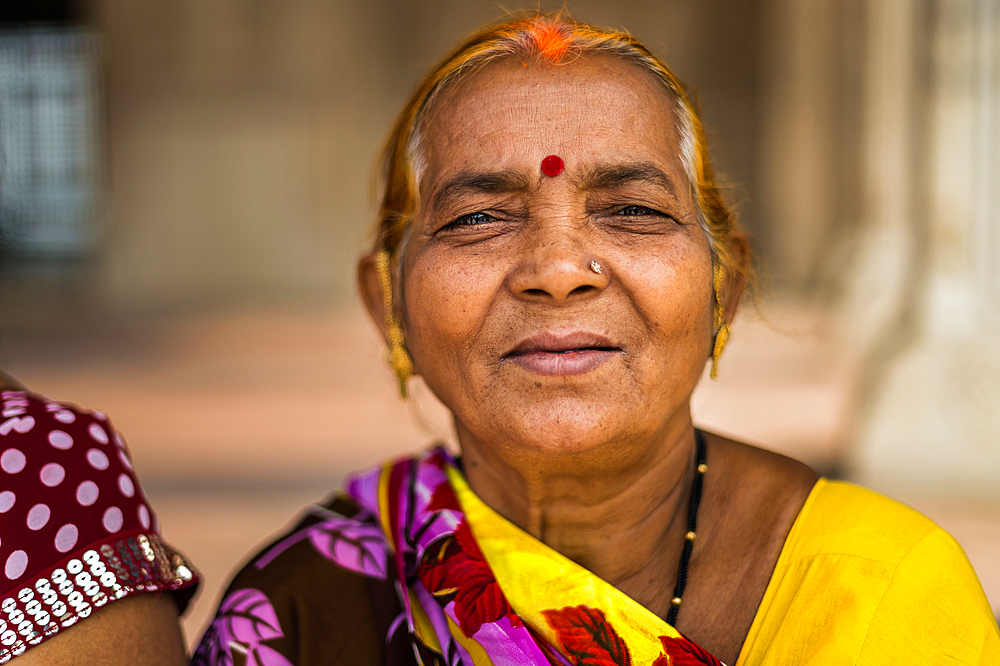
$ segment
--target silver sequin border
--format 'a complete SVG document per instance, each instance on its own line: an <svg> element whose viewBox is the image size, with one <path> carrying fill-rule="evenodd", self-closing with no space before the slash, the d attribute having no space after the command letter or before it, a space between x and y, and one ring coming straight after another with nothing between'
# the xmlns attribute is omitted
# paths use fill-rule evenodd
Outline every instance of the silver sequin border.
<svg viewBox="0 0 1000 666"><path fill-rule="evenodd" d="M195 572L184 557L165 546L156 534L134 533L130 535L121 535L93 546L80 555L69 558L14 594L0 601L0 664L5 664L15 657L89 615L109 602L139 592L174 590L186 587L195 579Z"/></svg>

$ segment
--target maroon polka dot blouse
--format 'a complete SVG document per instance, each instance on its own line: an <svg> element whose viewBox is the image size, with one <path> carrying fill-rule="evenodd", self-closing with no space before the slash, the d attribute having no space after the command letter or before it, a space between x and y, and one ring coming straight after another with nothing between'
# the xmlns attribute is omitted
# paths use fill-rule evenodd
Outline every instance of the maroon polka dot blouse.
<svg viewBox="0 0 1000 666"><path fill-rule="evenodd" d="M133 471L125 443L104 414L55 402L23 390L0 390L0 664L84 618L107 603L143 591L175 591L182 606L187 603L197 583L197 575L186 559L161 541L156 518Z"/></svg>

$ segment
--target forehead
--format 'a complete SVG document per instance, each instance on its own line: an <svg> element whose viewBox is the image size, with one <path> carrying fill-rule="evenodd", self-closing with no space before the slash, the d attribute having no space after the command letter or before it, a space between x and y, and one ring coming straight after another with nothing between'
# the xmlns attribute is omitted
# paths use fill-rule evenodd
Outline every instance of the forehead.
<svg viewBox="0 0 1000 666"><path fill-rule="evenodd" d="M542 158L555 153L564 159L568 167L590 168L602 163L650 162L680 174L681 161L675 101L652 74L627 61L609 56L588 56L566 64L550 65L507 58L490 64L440 93L425 113L421 131L420 151L425 163L422 191L431 186L434 180L454 172L469 170L537 169Z"/></svg>

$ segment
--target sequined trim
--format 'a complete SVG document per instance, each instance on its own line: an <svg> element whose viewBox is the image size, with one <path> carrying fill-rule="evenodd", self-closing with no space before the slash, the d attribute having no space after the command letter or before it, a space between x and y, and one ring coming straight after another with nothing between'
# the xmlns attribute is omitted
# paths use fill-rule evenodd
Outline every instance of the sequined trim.
<svg viewBox="0 0 1000 666"><path fill-rule="evenodd" d="M0 665L24 653L28 647L36 645L112 601L137 592L181 589L194 583L196 574L185 558L167 547L157 535L141 533L119 534L103 543L92 544L84 551L79 551L12 595L0 601Z"/></svg>

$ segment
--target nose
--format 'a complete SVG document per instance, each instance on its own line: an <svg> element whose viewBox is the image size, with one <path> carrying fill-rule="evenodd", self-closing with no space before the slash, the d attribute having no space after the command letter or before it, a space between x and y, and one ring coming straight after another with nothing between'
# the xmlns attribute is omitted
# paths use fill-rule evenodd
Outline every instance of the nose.
<svg viewBox="0 0 1000 666"><path fill-rule="evenodd" d="M508 278L508 285L514 295L524 299L566 303L593 296L601 292L609 284L609 270L602 260L589 250L585 230L569 225L558 225L530 234L522 250L522 257Z"/></svg>

